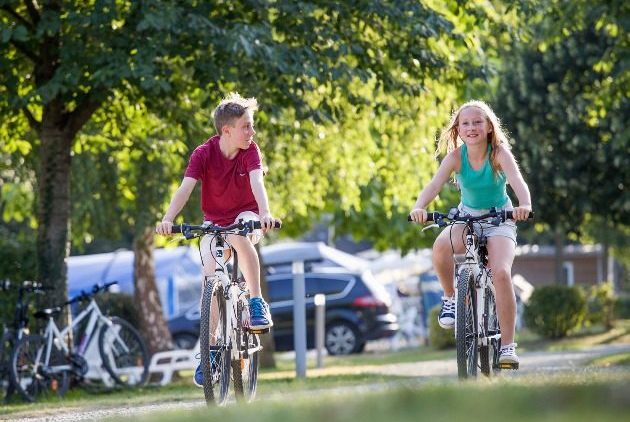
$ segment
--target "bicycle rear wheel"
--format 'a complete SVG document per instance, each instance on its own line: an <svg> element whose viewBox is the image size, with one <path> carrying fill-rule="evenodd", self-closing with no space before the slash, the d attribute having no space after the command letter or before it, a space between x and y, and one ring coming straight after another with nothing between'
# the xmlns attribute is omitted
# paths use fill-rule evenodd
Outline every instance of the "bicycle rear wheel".
<svg viewBox="0 0 630 422"><path fill-rule="evenodd" d="M240 323L237 332L237 343L239 346L239 352L240 358L237 360L232 360L232 368L235 394L237 401L249 402L253 400L256 393L259 364L260 340L258 335L249 332L242 324L245 305L243 300L238 302L237 319Z"/></svg>
<svg viewBox="0 0 630 422"><path fill-rule="evenodd" d="M470 269L466 268L462 268L457 279L457 301L456 324L456 335L457 357L458 375L461 380L470 377L476 377L477 373L477 336L476 293L474 281Z"/></svg>
<svg viewBox="0 0 630 422"><path fill-rule="evenodd" d="M112 325L106 324L101 328L99 339L99 349L101 358L105 368L117 384L125 386L140 386L145 383L148 377L149 361L149 354L145 343L136 329L128 322L118 317L111 317Z"/></svg>
<svg viewBox="0 0 630 422"><path fill-rule="evenodd" d="M485 290L484 309L484 319L483 324L486 336L491 337L500 333L497 313L496 308L496 302L494 294L491 288L487 287ZM500 340L493 339L488 342L488 344L481 346L479 351L480 359L480 368L482 373L487 376L491 376L491 370L495 363L495 356L497 356L498 350L497 344Z"/></svg>
<svg viewBox="0 0 630 422"><path fill-rule="evenodd" d="M227 398L230 378L230 358L229 340L227 334L227 323L226 302L222 286L217 283L206 282L202 296L200 320L200 350L203 378L204 394L207 404L224 404ZM218 312L216 316L212 316L212 311ZM216 327L213 327L211 319L215 321ZM211 359L211 350L214 355ZM215 370L211 370L214 365Z"/></svg>
<svg viewBox="0 0 630 422"><path fill-rule="evenodd" d="M10 375L12 384L22 398L33 403L37 397L52 395L63 396L69 387L69 373L71 365L66 358L63 350L57 347L53 340L48 365L45 361L46 349L46 343L44 338L38 335L24 336L16 345L12 353L10 364ZM68 369L59 369L63 367Z"/></svg>

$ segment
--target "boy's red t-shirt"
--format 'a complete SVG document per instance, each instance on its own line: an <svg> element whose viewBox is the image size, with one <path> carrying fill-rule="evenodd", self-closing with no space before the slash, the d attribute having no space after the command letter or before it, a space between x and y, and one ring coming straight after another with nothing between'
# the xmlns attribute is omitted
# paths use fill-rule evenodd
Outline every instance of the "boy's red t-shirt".
<svg viewBox="0 0 630 422"><path fill-rule="evenodd" d="M219 225L228 225L234 222L239 213L246 211L252 211L258 214L258 206L252 191L249 176L249 172L256 169L262 169L262 164L260 151L256 143L252 142L248 150L240 150L234 159L228 159L221 153L219 143L220 136L216 135L194 150L190 157L189 163L184 176L194 178L201 181L201 205L205 219Z"/></svg>

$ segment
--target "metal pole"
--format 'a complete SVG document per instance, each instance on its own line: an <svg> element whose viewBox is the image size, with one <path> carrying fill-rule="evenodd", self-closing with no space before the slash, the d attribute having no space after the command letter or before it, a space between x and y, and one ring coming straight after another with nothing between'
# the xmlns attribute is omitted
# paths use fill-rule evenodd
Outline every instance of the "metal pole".
<svg viewBox="0 0 630 422"><path fill-rule="evenodd" d="M315 312L315 335L317 356L316 363L317 368L323 367L323 355L325 331L325 307L326 299L324 294L317 294L314 296Z"/></svg>
<svg viewBox="0 0 630 422"><path fill-rule="evenodd" d="M294 324L294 347L296 359L296 378L306 378L306 323L305 300L305 288L304 265L304 261L294 261L292 266L293 274L293 292L294 306L293 310Z"/></svg>

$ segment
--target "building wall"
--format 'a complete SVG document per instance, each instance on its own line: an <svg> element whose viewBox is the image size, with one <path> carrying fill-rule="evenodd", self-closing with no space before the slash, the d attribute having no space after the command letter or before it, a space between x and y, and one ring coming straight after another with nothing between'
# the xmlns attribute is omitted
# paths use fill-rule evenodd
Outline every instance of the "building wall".
<svg viewBox="0 0 630 422"><path fill-rule="evenodd" d="M512 269L512 274L520 274L529 282L535 286L551 284L555 284L555 257L552 255L522 254L515 257L514 263ZM586 254L582 255L566 255L564 261L573 263L575 284L589 285L596 284L602 276L601 265L601 256L594 254Z"/></svg>

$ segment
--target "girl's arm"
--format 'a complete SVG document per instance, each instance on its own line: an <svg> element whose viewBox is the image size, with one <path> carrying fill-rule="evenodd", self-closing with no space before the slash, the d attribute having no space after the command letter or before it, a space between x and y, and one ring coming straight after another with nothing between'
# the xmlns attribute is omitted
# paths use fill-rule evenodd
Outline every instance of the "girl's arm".
<svg viewBox="0 0 630 422"><path fill-rule="evenodd" d="M257 169L250 171L249 175L252 192L258 205L259 213L261 220L261 224L264 232L266 232L274 227L275 221L281 221L272 217L269 205L267 193L263 181L263 169Z"/></svg>
<svg viewBox="0 0 630 422"><path fill-rule="evenodd" d="M531 198L528 186L524 180L513 154L506 148L500 145L498 153L498 161L502 169L506 176L508 183L510 184L516 195L518 200L518 206L514 208L514 219L518 221L527 219L531 210Z"/></svg>
<svg viewBox="0 0 630 422"><path fill-rule="evenodd" d="M447 155L440 165L436 173L428 185L420 193L413 209L410 214L413 221L419 223L425 223L427 216L426 207L439 193L443 186L448 180L451 174L456 170L458 165L459 147Z"/></svg>

